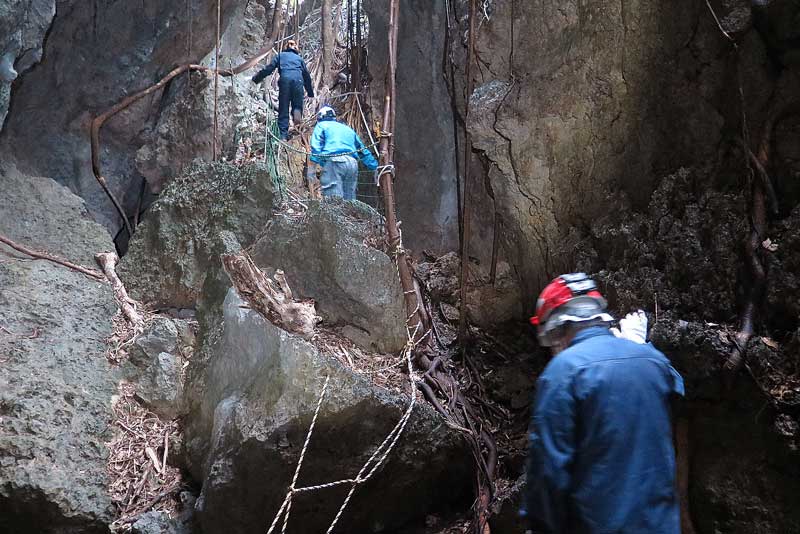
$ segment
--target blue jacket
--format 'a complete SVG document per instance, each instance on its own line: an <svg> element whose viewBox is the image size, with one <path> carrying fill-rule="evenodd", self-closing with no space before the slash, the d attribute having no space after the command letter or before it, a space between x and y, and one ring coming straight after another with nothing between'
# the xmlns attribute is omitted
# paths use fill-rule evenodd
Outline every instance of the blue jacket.
<svg viewBox="0 0 800 534"><path fill-rule="evenodd" d="M377 169L378 163L369 149L365 148L361 140L355 131L347 125L334 120L324 120L317 123L313 131L311 142L311 161L324 166L328 158L318 156L322 155L329 156L338 154L349 153L352 157L360 159L369 170Z"/></svg>
<svg viewBox="0 0 800 534"><path fill-rule="evenodd" d="M304 61L297 51L291 49L287 49L274 57L270 63L256 74L252 79L253 82L259 83L278 68L281 80L302 80L307 94L310 99L314 96L312 81Z"/></svg>
<svg viewBox="0 0 800 534"><path fill-rule="evenodd" d="M535 534L680 534L679 509L675 486L675 461L672 437L670 401L674 395L684 395L683 380L664 355L649 344L639 344L614 337L604 326L595 326L578 332L569 347L554 357L539 378L532 411L526 489L526 512Z"/></svg>

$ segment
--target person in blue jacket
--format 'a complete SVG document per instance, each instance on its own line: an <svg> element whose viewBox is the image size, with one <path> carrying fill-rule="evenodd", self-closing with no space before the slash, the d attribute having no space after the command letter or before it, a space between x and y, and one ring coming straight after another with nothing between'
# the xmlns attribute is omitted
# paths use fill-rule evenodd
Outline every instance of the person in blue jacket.
<svg viewBox="0 0 800 534"><path fill-rule="evenodd" d="M314 94L312 81L304 61L300 55L296 41L289 39L283 52L277 54L269 64L258 72L251 80L255 83L259 83L277 69L280 76L278 84L279 88L279 100L278 123L281 139L288 139L289 117L289 111L291 107L293 121L296 126L302 122L303 103L304 99L303 94L304 87L309 98L313 98Z"/></svg>
<svg viewBox="0 0 800 534"><path fill-rule="evenodd" d="M317 114L317 123L313 131L311 142L311 161L322 166L321 186L323 197L342 197L347 200L354 200L356 195L359 159L369 170L376 170L378 163L369 149L365 147L357 133L347 125L337 121L335 111L330 106L323 106Z"/></svg>
<svg viewBox="0 0 800 534"><path fill-rule="evenodd" d="M530 320L537 327L540 343L551 348L554 356L538 379L532 409L526 482L526 498L522 513L534 534L680 534L679 504L675 482L675 454L672 440L671 399L685 393L682 378L663 354L645 342L642 334L637 342L615 336L609 328L612 318L606 311L606 303L592 280L582 273L561 275L544 289L538 300L536 316Z"/></svg>

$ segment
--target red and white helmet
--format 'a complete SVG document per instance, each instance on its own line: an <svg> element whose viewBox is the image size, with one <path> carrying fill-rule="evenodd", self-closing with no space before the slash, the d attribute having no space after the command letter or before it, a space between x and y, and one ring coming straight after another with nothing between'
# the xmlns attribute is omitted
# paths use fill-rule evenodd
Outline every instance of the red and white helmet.
<svg viewBox="0 0 800 534"><path fill-rule="evenodd" d="M597 289L595 282L583 273L572 273L559 276L546 286L538 298L536 309L536 315L530 318L530 323L537 327L537 334L540 344L544 346L550 346L554 343L550 334L559 327L570 322L575 323L589 321L613 322L613 317L607 313L607 302Z"/></svg>

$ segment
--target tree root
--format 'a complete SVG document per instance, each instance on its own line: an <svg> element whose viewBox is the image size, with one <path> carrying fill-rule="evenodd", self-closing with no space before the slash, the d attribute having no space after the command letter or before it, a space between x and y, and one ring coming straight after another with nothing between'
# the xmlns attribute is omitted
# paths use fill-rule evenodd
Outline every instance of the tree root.
<svg viewBox="0 0 800 534"><path fill-rule="evenodd" d="M95 256L96 261L101 267L105 276L111 284L113 292L122 312L126 318L133 327L136 334L142 333L144 327L144 318L136 309L137 302L130 298L123 284L115 271L115 267L119 259L115 253L100 253Z"/></svg>
<svg viewBox="0 0 800 534"><path fill-rule="evenodd" d="M98 281L104 281L105 277L102 273L94 269L81 266L49 253L34 250L19 244L0 234L0 242L4 243L15 250L33 258L46 260L63 266L78 272Z"/></svg>

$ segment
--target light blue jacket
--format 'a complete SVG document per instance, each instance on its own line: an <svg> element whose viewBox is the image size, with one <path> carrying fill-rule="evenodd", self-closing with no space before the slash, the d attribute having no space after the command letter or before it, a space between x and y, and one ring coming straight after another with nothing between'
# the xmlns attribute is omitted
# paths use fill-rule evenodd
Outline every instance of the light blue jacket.
<svg viewBox="0 0 800 534"><path fill-rule="evenodd" d="M315 126L311 140L311 161L324 166L329 158L320 156L328 156L347 153L354 158L359 159L369 170L376 170L378 163L370 151L365 148L361 140L355 131L347 125L334 120L322 120Z"/></svg>
<svg viewBox="0 0 800 534"><path fill-rule="evenodd" d="M679 509L675 486L675 460L672 437L670 401L673 395L684 395L683 380L664 355L649 344L639 344L614 337L604 326L595 326L578 332L569 347L554 357L539 378L532 410L526 490L526 514L536 534L680 534Z"/></svg>

